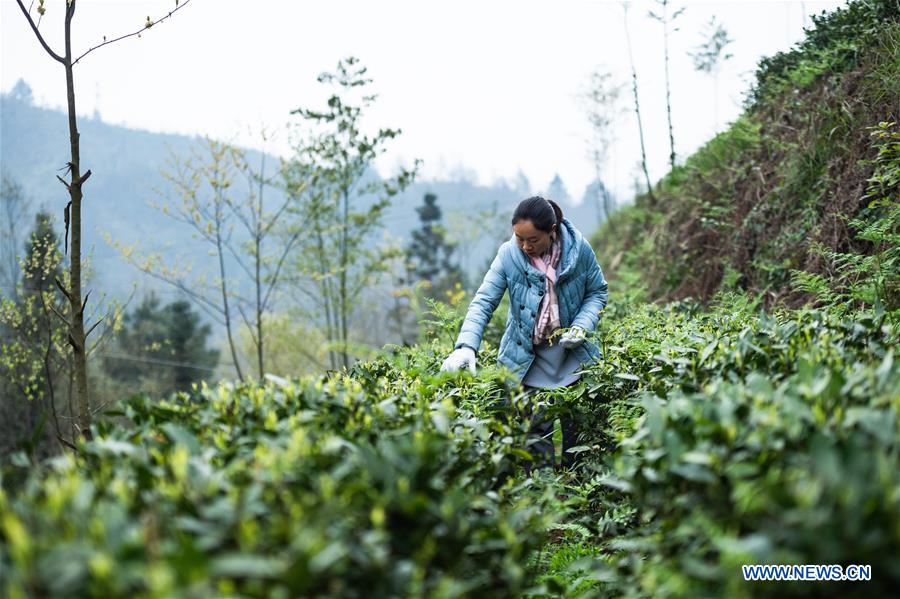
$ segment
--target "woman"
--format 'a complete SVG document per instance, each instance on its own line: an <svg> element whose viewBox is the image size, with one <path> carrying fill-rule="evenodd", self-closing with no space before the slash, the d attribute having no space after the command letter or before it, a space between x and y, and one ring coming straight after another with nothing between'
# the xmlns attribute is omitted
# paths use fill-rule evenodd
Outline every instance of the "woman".
<svg viewBox="0 0 900 599"><path fill-rule="evenodd" d="M599 348L585 338L585 333L595 328L601 311L607 303L607 285L590 244L562 213L556 202L537 196L521 201L512 217L513 237L501 245L470 306L453 351L441 366L441 371L454 371L466 367L475 373L476 353L480 346L484 329L508 288L510 295L509 315L499 350L498 362L517 373L526 391L564 387L578 382L580 375L576 372L600 358ZM553 420L537 422L531 433L539 438L532 447L539 462L552 466L554 449L552 440ZM564 466L572 463L572 455L565 451L575 445L577 432L571 418L562 418ZM553 335L560 329L568 329L560 334Z"/></svg>

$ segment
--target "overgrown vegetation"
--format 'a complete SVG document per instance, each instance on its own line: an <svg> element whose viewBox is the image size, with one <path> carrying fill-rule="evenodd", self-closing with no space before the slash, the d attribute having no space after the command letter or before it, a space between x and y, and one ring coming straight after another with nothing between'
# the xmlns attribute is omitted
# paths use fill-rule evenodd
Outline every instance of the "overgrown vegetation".
<svg viewBox="0 0 900 599"><path fill-rule="evenodd" d="M718 135L658 184L653 195L639 196L634 205L617 213L594 238L611 280L641 278L649 299L711 298L719 289L740 288L762 296L767 307L780 302L796 307L812 299L808 286L791 284L797 270L833 279L838 255L871 256L885 250L883 244L854 234L872 225L889 236L897 233L896 213L887 208L898 201L900 162L895 149L900 100L900 5L894 0L850 3L847 7L815 19L815 27L796 49L763 61L745 113L726 131ZM897 263L881 261L879 268L893 268L890 278L897 279ZM868 207L877 192L879 210Z"/></svg>

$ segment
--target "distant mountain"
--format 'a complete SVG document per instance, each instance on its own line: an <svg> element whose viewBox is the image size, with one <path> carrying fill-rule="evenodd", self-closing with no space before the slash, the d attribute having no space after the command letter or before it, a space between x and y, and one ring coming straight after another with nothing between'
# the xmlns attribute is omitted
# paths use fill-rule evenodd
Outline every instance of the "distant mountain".
<svg viewBox="0 0 900 599"><path fill-rule="evenodd" d="M161 252L165 258L198 256L201 261L207 257L207 247L191 239L186 229L147 204L160 198L154 190L167 187L160 173L172 154L184 156L199 146L200 137L155 133L108 124L97 118L79 117L83 168L91 168L93 175L85 187L84 218L85 249L93 248L93 264L97 273L92 286L115 297L126 297L135 281L144 290L165 288L125 263L116 250L104 242L103 232L124 243L138 243L141 248ZM416 210L426 192L436 193L451 235L461 246L462 263L476 285L499 244L509 236L509 219L517 202L532 192L502 184L484 186L465 181L418 181L396 197L386 216L386 234L403 244L420 224ZM34 211L45 206L62 222L62 212L69 196L56 178L69 156L67 117L63 112L35 106L27 93L0 94L0 167L23 187ZM598 226L597 213L593 206L562 204L565 214L588 235ZM250 151L250 160L258 161L260 154ZM277 158L270 157L269 164L277 164Z"/></svg>
<svg viewBox="0 0 900 599"><path fill-rule="evenodd" d="M82 169L91 169L93 176L84 186L85 197L83 207L85 250L93 249L92 263L97 274L95 286L116 297L126 294L135 278L141 275L123 261L115 250L104 241L102 234L107 232L123 243L141 242L142 248L161 249L169 245L176 247L182 255L200 247L191 248L191 239L172 221L147 204L149 200L157 199L153 190L164 185L160 172L171 153L186 154L197 145L199 138L146 132L107 124L98 119L81 117L79 123ZM65 113L35 106L4 94L0 99L0 163L4 174L11 177L21 185L32 207L32 213L43 207L47 209L62 223L62 212L68 200L67 193L56 177L69 159L68 123Z"/></svg>

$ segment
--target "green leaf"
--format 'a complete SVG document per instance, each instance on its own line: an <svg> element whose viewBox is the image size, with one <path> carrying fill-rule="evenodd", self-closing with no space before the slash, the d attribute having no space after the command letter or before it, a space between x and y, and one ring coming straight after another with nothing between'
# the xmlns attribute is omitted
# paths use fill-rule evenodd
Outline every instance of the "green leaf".
<svg viewBox="0 0 900 599"><path fill-rule="evenodd" d="M210 564L210 573L215 576L230 577L269 578L276 578L282 575L286 568L285 560L260 555L243 553L231 553L214 558Z"/></svg>

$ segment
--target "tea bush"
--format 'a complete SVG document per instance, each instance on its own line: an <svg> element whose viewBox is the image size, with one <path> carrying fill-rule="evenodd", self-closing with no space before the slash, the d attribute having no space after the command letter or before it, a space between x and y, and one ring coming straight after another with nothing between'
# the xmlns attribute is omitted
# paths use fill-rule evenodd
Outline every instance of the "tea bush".
<svg viewBox="0 0 900 599"><path fill-rule="evenodd" d="M504 397L506 382L500 374L480 381L407 375L386 361L359 365L352 373L338 378L207 388L157 403L142 395L125 401L122 412L130 425L100 425L95 441L82 445L78 457L65 456L47 464L43 474L29 477L18 492L0 492L0 567L6 596L132 596L165 597L342 595L346 596L457 596L469 593L512 597L523 590L529 578L522 564L542 538L553 510L538 491L527 490L532 481L509 477L514 463L522 458L521 431L514 422L486 417L491 405L480 396Z"/></svg>
<svg viewBox="0 0 900 599"><path fill-rule="evenodd" d="M580 385L555 394L551 411L572 413L581 423L580 467L570 472L523 471L530 405L513 378L490 365L491 354L482 352L480 375L435 376L449 343L444 337L463 305L435 316L433 341L357 366L338 376L199 389L161 402L139 395L124 401L117 416L97 426L95 440L27 475L26 464L5 469L0 500L0 567L7 596L385 596L741 596L845 593L848 588L835 584L743 583L741 563L871 564L874 580L857 589L882 594L900 582L895 557L900 546L900 368L895 361L897 331L883 313L852 318L822 310L760 312L754 299L734 293L718 295L711 309L689 301L666 305L612 304L596 336L606 358L586 372Z"/></svg>
<svg viewBox="0 0 900 599"><path fill-rule="evenodd" d="M603 549L603 558L575 562L576 569L592 571L589 595L628 596L756 596L772 594L845 594L848 588L834 584L743 583L739 565L757 563L870 564L874 579L855 590L878 595L900 584L900 418L900 367L895 360L897 333L885 315L852 320L827 312L811 310L754 315L752 302L720 296L721 308L701 313L693 304L636 307L619 323L608 324L602 335L608 358L592 370L583 390L569 399L573 409L597 418L589 403L604 400L609 424L605 432L587 428L584 442L593 473L568 484L580 496L570 520L592 530L593 543ZM615 436L616 448L607 452L605 435Z"/></svg>

